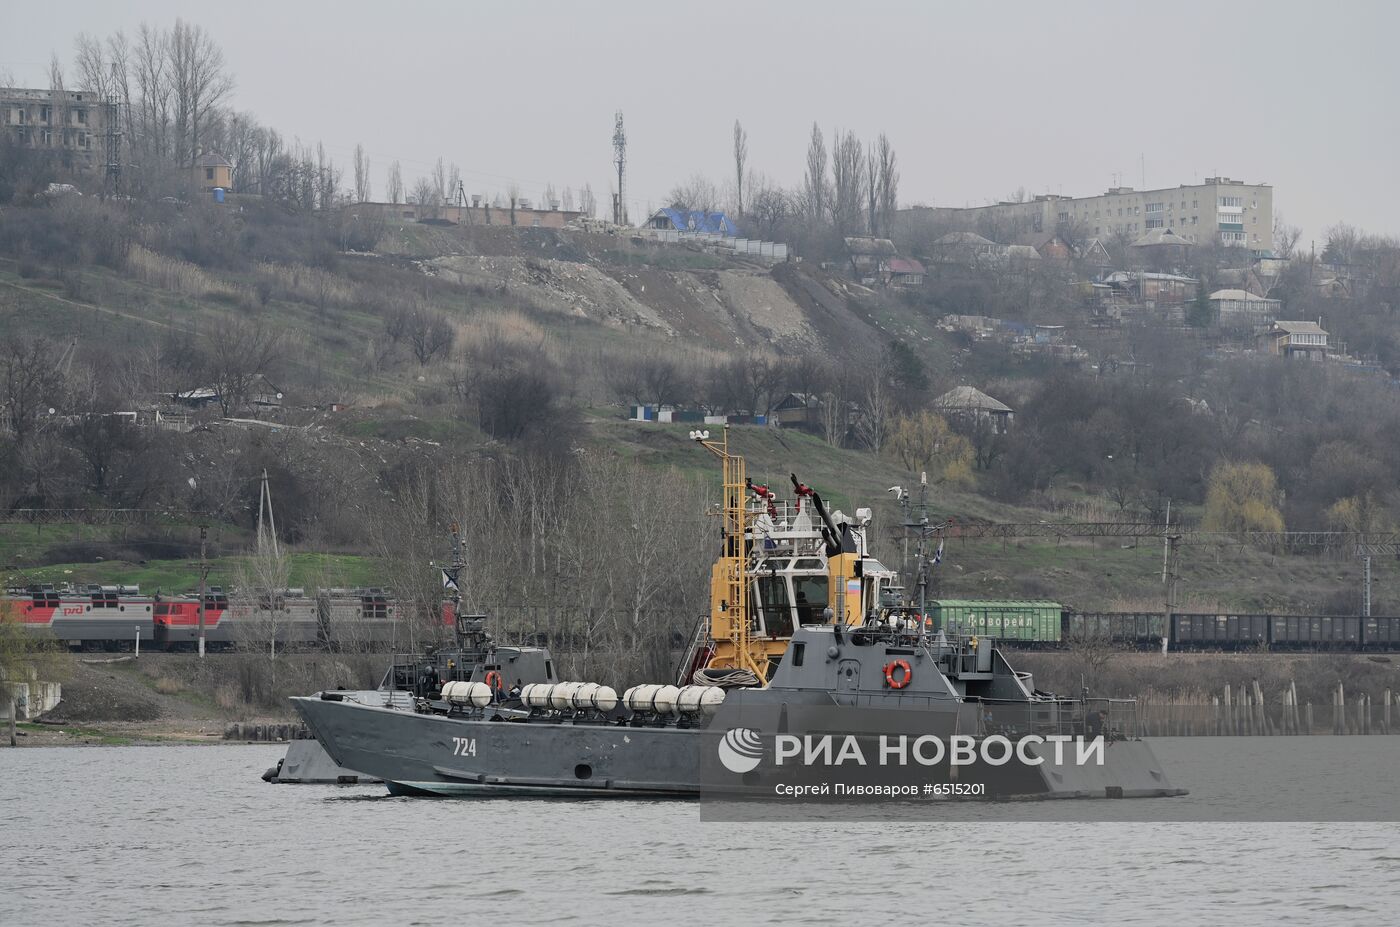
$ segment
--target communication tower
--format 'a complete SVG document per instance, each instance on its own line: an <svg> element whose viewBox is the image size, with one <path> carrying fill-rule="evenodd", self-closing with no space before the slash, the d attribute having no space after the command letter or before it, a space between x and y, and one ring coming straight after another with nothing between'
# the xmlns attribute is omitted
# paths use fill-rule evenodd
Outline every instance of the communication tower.
<svg viewBox="0 0 1400 927"><path fill-rule="evenodd" d="M105 130L104 137L105 164L104 169L104 187L107 195L115 195L119 193L122 167L121 154L120 108L115 90L118 76L117 65L112 66L113 87L106 95L102 103Z"/></svg>
<svg viewBox="0 0 1400 927"><path fill-rule="evenodd" d="M617 188L614 197L613 222L618 225L628 225L625 196L626 138L622 110L617 110L615 118L615 129L613 138L614 156L614 161L617 171Z"/></svg>

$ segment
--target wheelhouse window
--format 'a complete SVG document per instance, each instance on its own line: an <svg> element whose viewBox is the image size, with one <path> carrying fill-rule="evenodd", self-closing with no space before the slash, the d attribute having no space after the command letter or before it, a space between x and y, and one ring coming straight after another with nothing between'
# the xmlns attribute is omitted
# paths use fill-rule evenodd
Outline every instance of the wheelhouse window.
<svg viewBox="0 0 1400 927"><path fill-rule="evenodd" d="M822 575L817 576L793 576L793 599L799 624L822 624L826 622L822 611L827 607L829 596L828 576Z"/></svg>
<svg viewBox="0 0 1400 927"><path fill-rule="evenodd" d="M791 636L793 629L792 611L788 593L787 577L778 575L759 576L757 581L760 609L765 630L770 638L785 638Z"/></svg>

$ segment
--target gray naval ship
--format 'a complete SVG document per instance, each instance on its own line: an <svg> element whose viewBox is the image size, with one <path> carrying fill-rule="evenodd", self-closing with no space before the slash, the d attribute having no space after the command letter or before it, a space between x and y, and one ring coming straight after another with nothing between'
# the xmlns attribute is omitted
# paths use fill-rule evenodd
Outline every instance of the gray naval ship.
<svg viewBox="0 0 1400 927"><path fill-rule="evenodd" d="M1138 738L1132 701L1057 697L1037 690L1030 674L1015 670L993 640L933 626L917 605L892 603L891 574L868 555L863 532L870 518L828 512L819 495L793 478L796 506L780 509L775 493L745 478L743 457L729 453L727 429L722 443L699 431L691 435L724 463L721 551L711 572L711 615L677 682L634 686L620 693L605 684L559 681L547 649L496 647L485 634L480 616L459 616L463 642L448 674L401 665L393 671L414 673L414 696L401 701L329 691L291 701L333 763L385 782L391 794L633 796L772 795L775 783L794 779L794 767L778 763L779 743L802 733L843 731L858 744L897 737L939 741L912 771L925 784L979 783L971 797L1124 798L1179 795L1148 744ZM1016 762L959 765L951 745L960 740L973 753L1015 744ZM802 603L791 578L774 582L802 562L818 570L800 582L809 599ZM811 593L823 586L828 593L819 613L812 610Z"/></svg>

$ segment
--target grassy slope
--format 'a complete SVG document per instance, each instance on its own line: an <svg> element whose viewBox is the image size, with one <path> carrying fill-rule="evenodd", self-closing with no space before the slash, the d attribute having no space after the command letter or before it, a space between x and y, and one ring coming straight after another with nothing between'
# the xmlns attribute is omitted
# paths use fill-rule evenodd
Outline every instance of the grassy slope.
<svg viewBox="0 0 1400 927"><path fill-rule="evenodd" d="M17 561L12 547L0 556L0 585L21 586L33 583L112 584L137 584L146 592L181 593L196 591L199 581L198 561L194 559L155 559L138 562L114 559L87 563L54 563L41 566L29 566ZM289 585L295 587L340 587L384 585L386 581L374 557L360 555L293 552L290 558ZM209 585L233 585L239 569L238 557L211 558ZM25 545L33 560L43 556L43 547Z"/></svg>
<svg viewBox="0 0 1400 927"><path fill-rule="evenodd" d="M0 257L0 324L8 330L101 344L113 349L145 344L168 328L199 332L220 318L246 311L223 302L171 293L102 268L84 268L72 290L52 280L19 278L15 261ZM1116 542L1058 544L1027 541L1008 545L961 543L952 548L940 575L945 592L966 595L1048 595L1089 609L1138 600L1144 608L1161 597L1160 548L1151 542L1125 550ZM1182 601L1211 607L1285 610L1317 607L1329 594L1355 588L1357 568L1353 562L1279 557L1235 549L1195 548L1188 544L1183 553ZM864 504L875 508L878 524L888 526L899 520L885 488L913 481L897 464L862 453L831 448L816 438L789 431L736 427L732 433L735 449L747 456L752 478L783 488L793 470L846 512ZM261 315L296 339L295 352L303 366L331 378L355 378L381 395L407 398L413 386L412 371L377 377L366 385L360 370L366 341L383 337L382 321L365 310L337 308L324 315L309 304L274 300ZM0 575L13 581L134 582L171 591L193 588L198 579L192 560L52 564L35 570L49 545L92 535L93 529L47 527L42 536L0 528ZM718 480L716 462L684 437L691 426L642 425L618 421L616 409L587 409L591 441L644 462ZM390 237L381 251L419 258L470 250L478 238L494 252L554 255L553 237L524 230L518 241L507 235L409 225ZM892 301L867 313L866 321L885 335L917 342L926 364L936 371L952 371L955 359L930 310ZM376 419L348 425L347 432L396 440L407 436L472 445L481 439L475 429L458 422L394 411L391 404ZM370 558L296 554L293 585L382 583ZM972 492L952 492L937 488L929 494L937 515L1004 521L1038 521L1045 512L1001 504ZM549 315L532 318L550 337L599 348L636 344L636 333ZM606 263L630 266L638 257L623 244L602 243L597 256ZM227 582L234 571L229 562L218 562L210 582ZM1386 564L1377 562L1381 610L1385 606ZM471 306L443 306L452 314L466 314L482 300L476 295ZM879 548L892 558L889 538ZM229 282L248 285L235 275Z"/></svg>

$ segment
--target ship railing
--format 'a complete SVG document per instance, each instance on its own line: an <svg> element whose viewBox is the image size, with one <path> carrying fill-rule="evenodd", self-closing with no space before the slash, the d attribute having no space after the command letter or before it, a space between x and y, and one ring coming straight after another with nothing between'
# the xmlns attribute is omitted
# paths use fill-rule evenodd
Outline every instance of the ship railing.
<svg viewBox="0 0 1400 927"><path fill-rule="evenodd" d="M977 731L980 735L1002 734L1008 736L1041 735L1095 736L1101 734L1111 739L1134 739L1141 734L1136 709L1136 701L1131 699L1089 698L1077 699L1055 698L1029 701L985 699L977 700L979 708Z"/></svg>
<svg viewBox="0 0 1400 927"><path fill-rule="evenodd" d="M747 509L751 523L753 518L767 514L772 520L776 531L789 532L795 530L793 525L799 511L796 505L790 500L777 500L772 503L771 511L768 503L764 501L751 499ZM808 510L811 521L806 530L817 532L817 522L809 506Z"/></svg>

